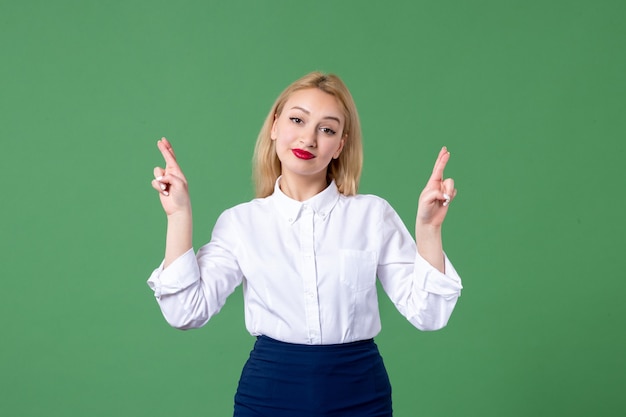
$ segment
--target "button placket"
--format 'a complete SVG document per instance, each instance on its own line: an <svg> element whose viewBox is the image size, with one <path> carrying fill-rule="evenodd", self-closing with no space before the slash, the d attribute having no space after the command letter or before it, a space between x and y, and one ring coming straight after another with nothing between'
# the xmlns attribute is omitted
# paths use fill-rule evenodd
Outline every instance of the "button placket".
<svg viewBox="0 0 626 417"><path fill-rule="evenodd" d="M317 275L315 259L314 230L314 212L308 206L303 205L300 220L300 244L302 259L302 271L303 287L305 295L305 308L308 336L311 343L321 343L321 332L317 285Z"/></svg>

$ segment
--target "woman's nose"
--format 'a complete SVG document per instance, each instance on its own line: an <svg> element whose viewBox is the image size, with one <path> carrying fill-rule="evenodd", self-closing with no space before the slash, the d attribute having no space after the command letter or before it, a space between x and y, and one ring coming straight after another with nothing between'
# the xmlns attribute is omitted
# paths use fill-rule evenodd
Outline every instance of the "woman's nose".
<svg viewBox="0 0 626 417"><path fill-rule="evenodd" d="M316 147L316 140L315 131L305 131L307 132L303 132L299 139L299 142L305 147Z"/></svg>

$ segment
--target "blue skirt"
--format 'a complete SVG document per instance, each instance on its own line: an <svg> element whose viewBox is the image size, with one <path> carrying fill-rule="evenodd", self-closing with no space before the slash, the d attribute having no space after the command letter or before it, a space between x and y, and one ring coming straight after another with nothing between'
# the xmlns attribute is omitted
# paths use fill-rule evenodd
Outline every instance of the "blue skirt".
<svg viewBox="0 0 626 417"><path fill-rule="evenodd" d="M376 345L372 340L332 345L303 345L280 342L265 336L259 336L243 370L235 398L234 417L333 417L348 416L371 417L392 417L391 387L385 366Z"/></svg>

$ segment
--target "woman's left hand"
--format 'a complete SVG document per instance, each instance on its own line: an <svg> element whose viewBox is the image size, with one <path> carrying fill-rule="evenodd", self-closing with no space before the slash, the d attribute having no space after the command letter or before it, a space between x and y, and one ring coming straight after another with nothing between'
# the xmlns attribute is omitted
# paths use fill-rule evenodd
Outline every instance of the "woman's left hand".
<svg viewBox="0 0 626 417"><path fill-rule="evenodd" d="M416 223L416 227L424 226L441 227L451 203L455 198L457 191L454 186L454 180L450 178L444 180L444 169L450 157L450 154L445 146L440 151L434 166L432 174L420 195L419 199Z"/></svg>

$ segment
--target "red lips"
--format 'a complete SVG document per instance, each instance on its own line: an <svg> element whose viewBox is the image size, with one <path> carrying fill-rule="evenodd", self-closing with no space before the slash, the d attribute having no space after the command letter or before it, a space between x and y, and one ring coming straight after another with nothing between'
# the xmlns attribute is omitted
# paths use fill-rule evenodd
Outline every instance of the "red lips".
<svg viewBox="0 0 626 417"><path fill-rule="evenodd" d="M307 151L302 149L295 148L291 150L293 151L292 152L297 158L307 160L312 159L316 156L311 153Z"/></svg>

